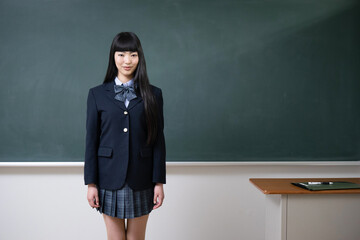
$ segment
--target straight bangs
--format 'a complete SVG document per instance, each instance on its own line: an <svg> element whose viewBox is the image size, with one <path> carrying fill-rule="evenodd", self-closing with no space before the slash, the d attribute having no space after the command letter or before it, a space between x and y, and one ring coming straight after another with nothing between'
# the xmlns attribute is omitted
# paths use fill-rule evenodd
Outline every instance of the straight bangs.
<svg viewBox="0 0 360 240"><path fill-rule="evenodd" d="M138 52L139 47L136 40L130 34L128 35L122 36L122 37L117 40L119 41L114 41L114 47L113 45L114 52L119 51L123 52L127 51L134 52Z"/></svg>

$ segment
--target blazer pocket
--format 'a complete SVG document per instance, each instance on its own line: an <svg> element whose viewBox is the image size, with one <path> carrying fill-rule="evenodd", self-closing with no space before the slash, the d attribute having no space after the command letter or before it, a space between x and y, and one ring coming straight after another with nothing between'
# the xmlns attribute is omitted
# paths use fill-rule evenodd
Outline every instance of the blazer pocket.
<svg viewBox="0 0 360 240"><path fill-rule="evenodd" d="M141 157L144 158L148 158L152 157L152 148L143 148L140 152Z"/></svg>
<svg viewBox="0 0 360 240"><path fill-rule="evenodd" d="M110 147L100 147L99 146L97 155L103 157L111 157L112 155L113 149Z"/></svg>

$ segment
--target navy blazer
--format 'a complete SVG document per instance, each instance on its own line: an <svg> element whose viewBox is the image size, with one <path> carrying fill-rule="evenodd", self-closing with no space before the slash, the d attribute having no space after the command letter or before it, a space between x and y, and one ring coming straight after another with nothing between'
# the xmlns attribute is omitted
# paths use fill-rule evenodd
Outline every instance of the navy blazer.
<svg viewBox="0 0 360 240"><path fill-rule="evenodd" d="M85 185L93 183L102 188L114 190L120 189L126 181L133 190L140 190L152 187L157 183L166 183L165 142L163 131L164 126L163 111L163 101L161 89L151 85L151 88L158 104L159 113L158 118L158 130L156 142L151 146L147 146L146 142L147 138L147 126L143 100L140 95L136 99L131 100L127 109L124 103L115 99L115 94L114 89L115 81L111 81L94 87L89 90L87 102L86 141L84 172Z"/></svg>

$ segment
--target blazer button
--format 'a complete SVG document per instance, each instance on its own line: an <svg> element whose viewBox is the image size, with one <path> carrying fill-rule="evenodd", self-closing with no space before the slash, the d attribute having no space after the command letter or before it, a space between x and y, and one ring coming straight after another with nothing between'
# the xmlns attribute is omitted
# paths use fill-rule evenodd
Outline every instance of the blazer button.
<svg viewBox="0 0 360 240"><path fill-rule="evenodd" d="M124 115L127 115L129 113L126 111L124 111Z"/></svg>
<svg viewBox="0 0 360 240"><path fill-rule="evenodd" d="M124 128L123 131L126 132L129 130L126 128Z"/></svg>

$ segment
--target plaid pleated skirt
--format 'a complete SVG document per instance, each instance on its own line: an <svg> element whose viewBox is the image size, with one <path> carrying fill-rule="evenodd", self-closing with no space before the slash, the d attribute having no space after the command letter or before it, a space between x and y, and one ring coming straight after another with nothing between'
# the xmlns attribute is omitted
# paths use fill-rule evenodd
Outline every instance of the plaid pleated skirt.
<svg viewBox="0 0 360 240"><path fill-rule="evenodd" d="M99 202L100 207L96 208L96 210L107 215L123 219L134 218L139 217L143 215L149 214L152 210L154 205L153 201L154 193L154 189L152 188L147 189L143 190L133 190L125 183L124 187L120 189L116 190L110 190L98 188Z"/></svg>

